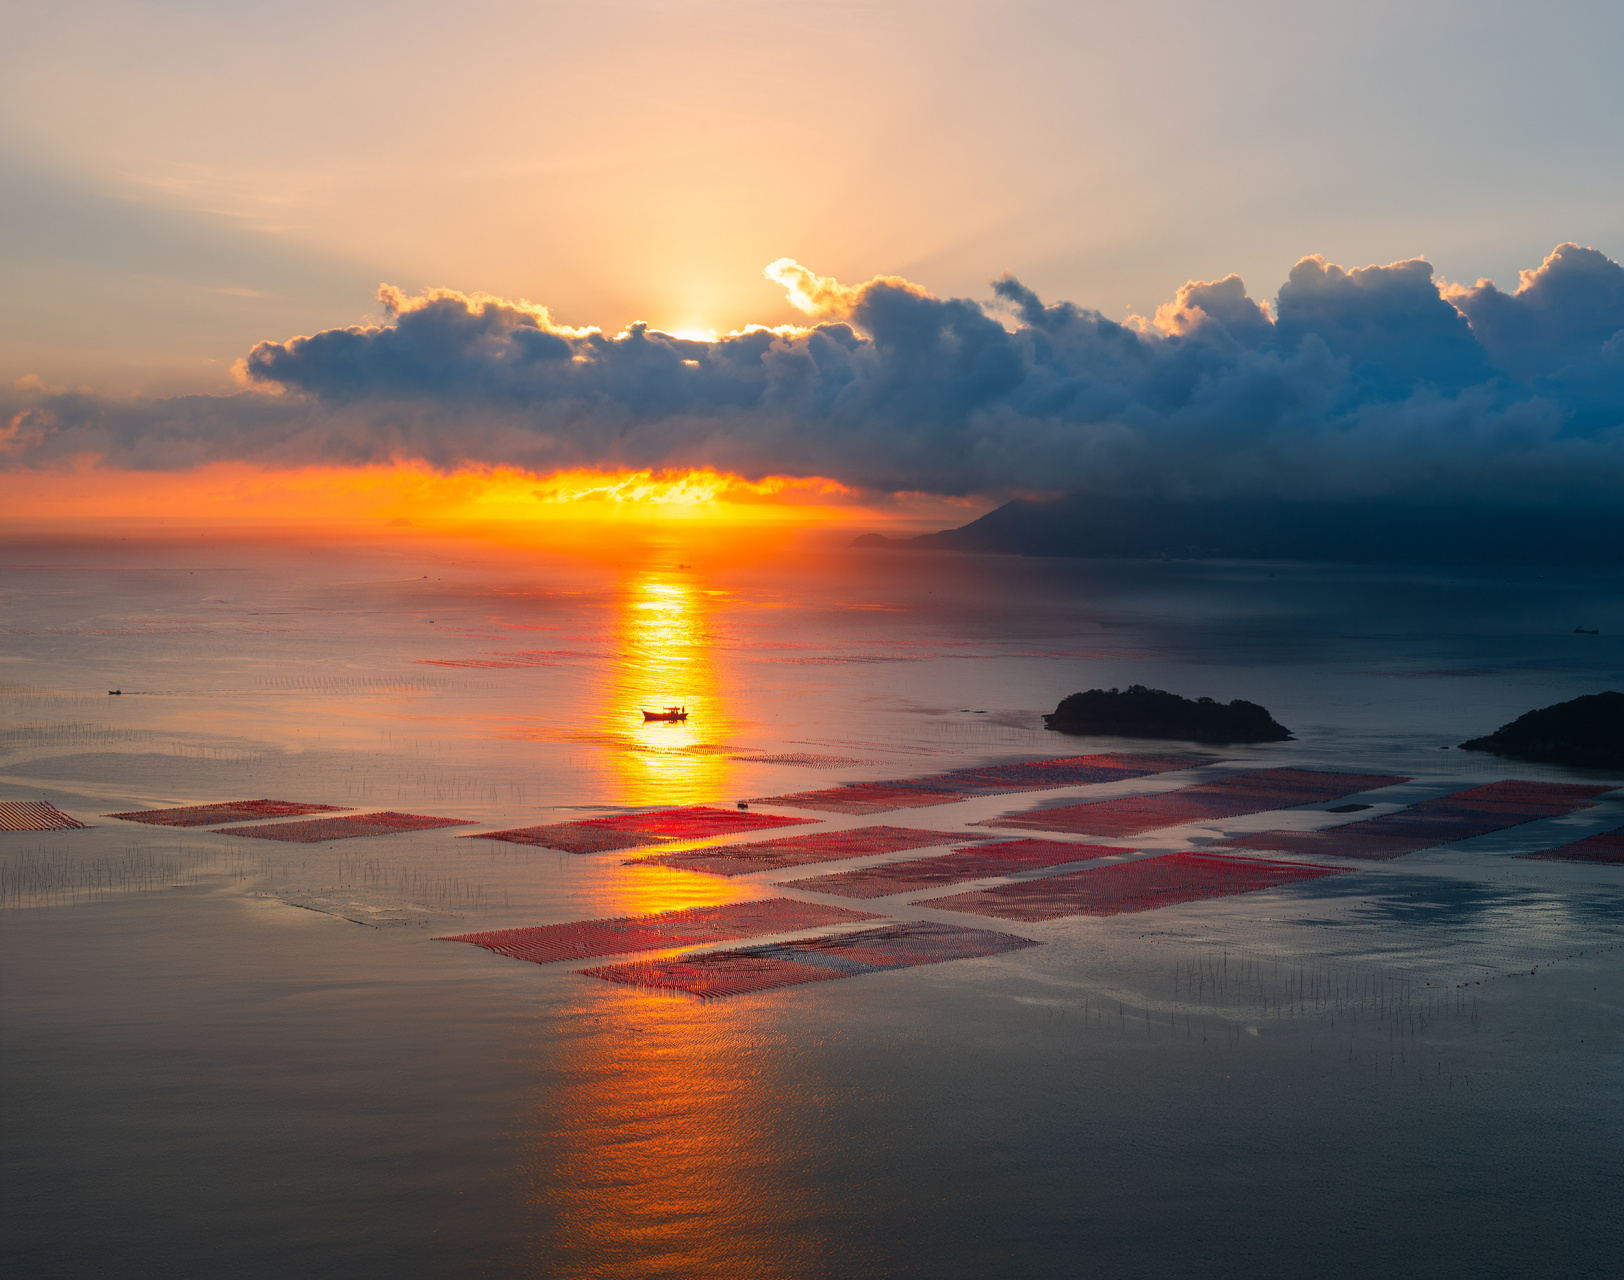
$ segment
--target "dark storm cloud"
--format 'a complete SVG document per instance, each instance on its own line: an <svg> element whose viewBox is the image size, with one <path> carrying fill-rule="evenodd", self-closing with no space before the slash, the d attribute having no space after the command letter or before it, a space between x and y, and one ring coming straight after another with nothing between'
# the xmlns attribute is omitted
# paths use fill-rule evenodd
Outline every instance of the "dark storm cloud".
<svg viewBox="0 0 1624 1280"><path fill-rule="evenodd" d="M1050 305L1010 276L994 282L992 303L937 298L895 277L846 288L782 262L772 269L824 321L799 330L754 330L698 343L636 325L617 337L553 326L543 308L439 290L416 300L385 288L386 323L257 345L244 362L251 384L284 392L123 404L87 396L37 396L9 410L0 447L15 466L92 452L117 465L162 469L231 457L279 464L420 458L438 466L715 466L747 474L814 473L869 487L959 493L1024 491L1552 501L1583 496L1618 502L1624 481L1624 269L1598 252L1564 244L1512 294L1488 284L1442 290L1424 260L1347 271L1315 257L1297 263L1270 313L1235 277L1189 284L1149 322L1123 324L1067 302Z"/></svg>

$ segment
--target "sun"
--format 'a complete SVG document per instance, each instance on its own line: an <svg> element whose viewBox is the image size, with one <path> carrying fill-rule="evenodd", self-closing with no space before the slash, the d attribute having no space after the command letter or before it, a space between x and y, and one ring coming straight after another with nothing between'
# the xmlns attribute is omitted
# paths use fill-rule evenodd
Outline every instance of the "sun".
<svg viewBox="0 0 1624 1280"><path fill-rule="evenodd" d="M689 326L671 330L672 336L688 341L705 342L713 342L717 340L717 334L715 330Z"/></svg>

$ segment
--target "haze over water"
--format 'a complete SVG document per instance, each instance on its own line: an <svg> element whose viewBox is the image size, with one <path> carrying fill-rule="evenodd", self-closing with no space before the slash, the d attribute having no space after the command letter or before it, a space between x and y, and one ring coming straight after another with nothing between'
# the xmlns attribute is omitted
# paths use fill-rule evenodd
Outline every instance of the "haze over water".
<svg viewBox="0 0 1624 1280"><path fill-rule="evenodd" d="M1443 750L1532 708L1624 682L1624 581L1616 572L1399 570L1276 563L1049 561L850 552L837 537L673 532L669 525L535 548L387 530L382 537L16 533L7 546L2 799L50 799L90 829L1 834L11 1268L24 1275L896 1276L1451 1273L1604 1275L1618 1255L1616 1148L1624 1074L1618 1005L1624 889L1615 869L1518 860L1515 855L1620 825L1622 800L1302 885L1123 916L995 926L1043 944L1023 951L700 1003L434 940L449 933L637 914L779 894L849 906L770 872L731 879L624 863L644 850L575 856L459 835L652 806L734 802L838 782L1156 745L1045 733L1039 716L1070 691L1134 684L1263 703L1297 737L1270 747L1196 748L1206 767L1105 786L992 797L830 824L891 823L957 832L986 817L1279 765L1413 775L1415 781L1362 797L1377 812L1499 778L1616 782L1607 775ZM113 811L263 797L432 814L481 825L294 846L116 821ZM1251 829L1324 825L1323 807L1152 832L1128 847L1178 850ZM857 904L904 918L975 924L911 895ZM644 724L637 708L686 703L685 724Z"/></svg>

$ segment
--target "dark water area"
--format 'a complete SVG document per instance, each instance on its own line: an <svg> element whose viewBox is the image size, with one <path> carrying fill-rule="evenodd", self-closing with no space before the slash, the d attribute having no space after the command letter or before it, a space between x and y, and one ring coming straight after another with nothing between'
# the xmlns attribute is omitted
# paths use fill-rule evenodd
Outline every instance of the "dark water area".
<svg viewBox="0 0 1624 1280"><path fill-rule="evenodd" d="M1624 684L1624 578L1614 571L1385 569L1280 563L1051 561L852 552L834 545L667 533L539 548L403 535L391 543L179 535L85 542L14 530L3 547L0 800L50 800L87 829L0 832L6 1270L26 1276L717 1276L1613 1275L1621 1250L1617 1137L1624 1128L1624 869L1517 857L1624 824L1624 790L1579 811L1375 864L1287 887L1118 916L988 923L1039 947L707 1002L612 984L436 938L781 895L852 907L794 882L918 851L730 878L625 864L641 850L576 856L459 835L672 804L733 802L845 781L916 776L965 766L1145 747L1044 732L1040 716L1068 692L1132 684L1264 704L1296 737L1269 746L1187 748L1204 766L1125 782L991 797L864 818L802 813L841 828L884 822L968 835L985 818L1283 765L1411 775L1413 781L1351 797L1371 808L1333 815L1330 804L1169 828L1119 844L1155 853L1253 831L1356 821L1496 778L1624 784L1600 773L1447 750L1534 707ZM477 824L305 846L117 821L111 811L261 797L438 815ZM915 892L855 904L897 918L979 925ZM645 725L635 709L681 701L689 721Z"/></svg>

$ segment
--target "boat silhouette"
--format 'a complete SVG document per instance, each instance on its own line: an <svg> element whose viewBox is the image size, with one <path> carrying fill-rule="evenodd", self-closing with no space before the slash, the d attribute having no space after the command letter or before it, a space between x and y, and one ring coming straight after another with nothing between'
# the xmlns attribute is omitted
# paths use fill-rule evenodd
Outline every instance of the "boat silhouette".
<svg viewBox="0 0 1624 1280"><path fill-rule="evenodd" d="M656 721L683 721L687 719L688 714L685 706L667 706L663 710L657 711L641 710L645 722Z"/></svg>

